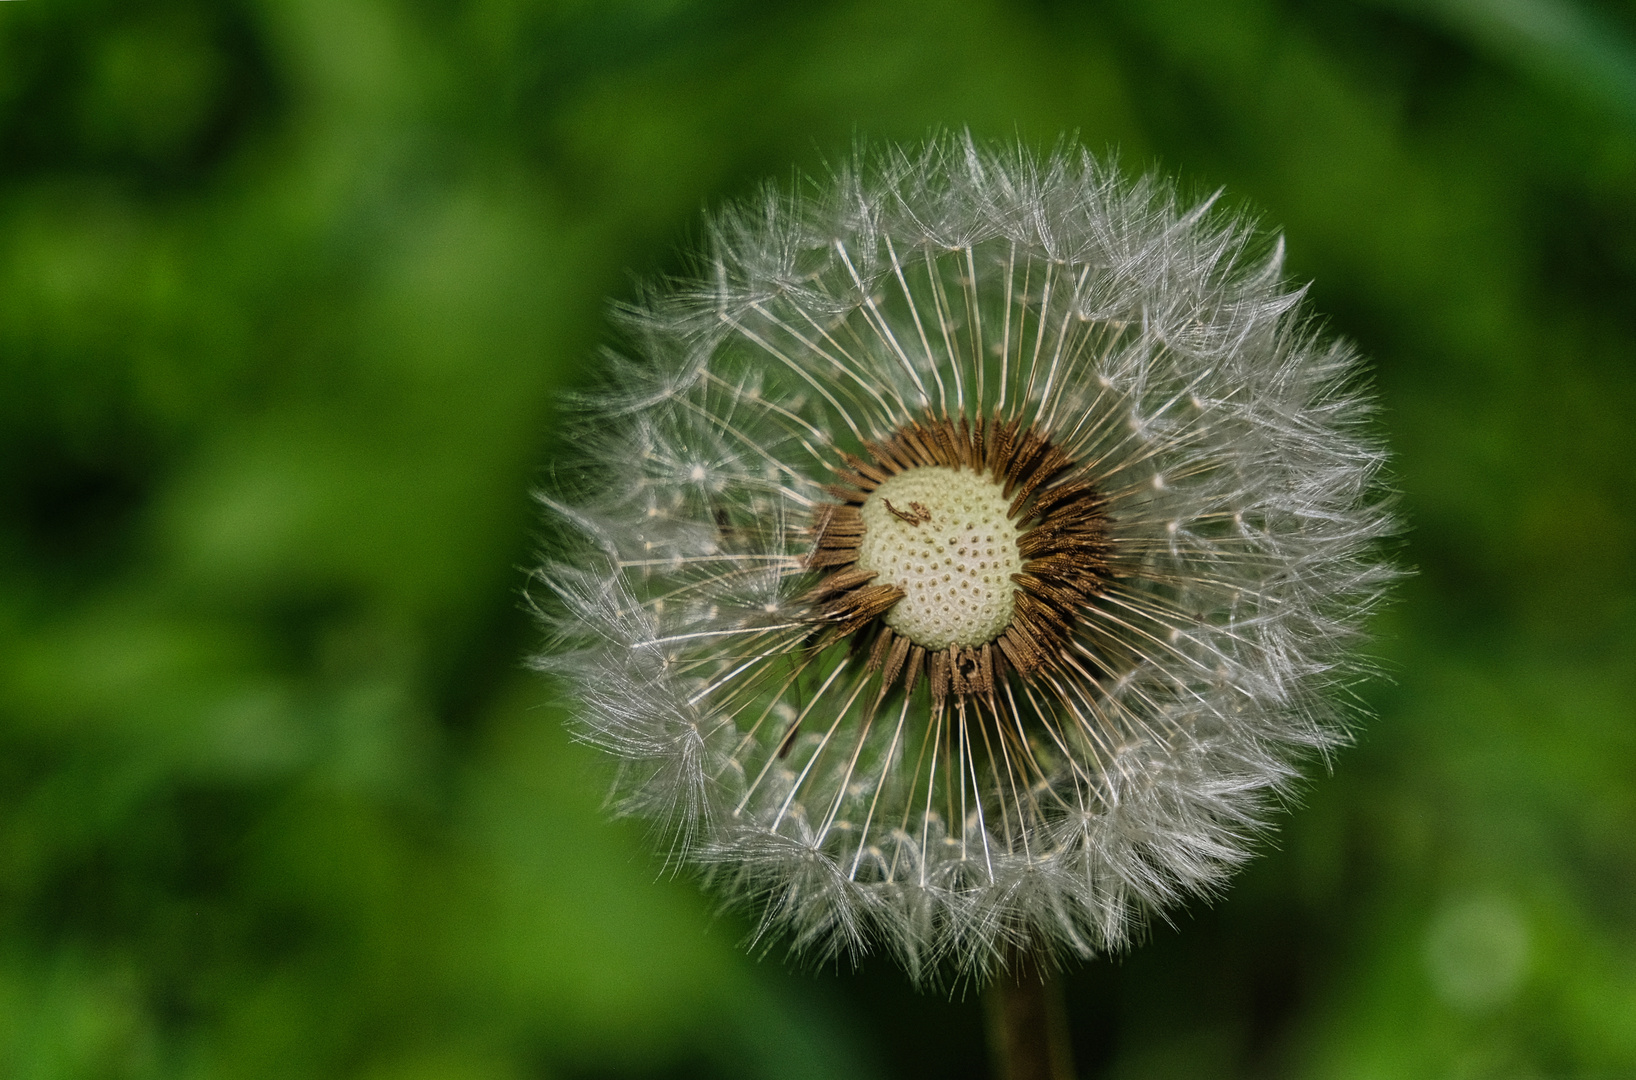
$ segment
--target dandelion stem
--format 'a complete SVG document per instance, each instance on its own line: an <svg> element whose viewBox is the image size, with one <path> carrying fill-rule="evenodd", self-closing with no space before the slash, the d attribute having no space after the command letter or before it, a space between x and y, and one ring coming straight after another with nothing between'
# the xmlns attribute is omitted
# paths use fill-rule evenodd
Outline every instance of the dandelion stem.
<svg viewBox="0 0 1636 1080"><path fill-rule="evenodd" d="M997 1080L1073 1080L1072 1056L1061 983L1024 960L999 975L985 993L990 1054Z"/></svg>

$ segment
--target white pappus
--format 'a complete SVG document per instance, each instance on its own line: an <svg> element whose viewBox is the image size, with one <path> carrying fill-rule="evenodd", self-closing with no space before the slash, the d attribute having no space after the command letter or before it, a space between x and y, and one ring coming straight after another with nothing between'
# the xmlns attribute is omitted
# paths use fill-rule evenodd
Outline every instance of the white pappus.
<svg viewBox="0 0 1636 1080"><path fill-rule="evenodd" d="M583 457L543 497L558 524L534 591L553 642L536 664L565 681L578 734L621 760L617 807L661 823L676 855L798 952L819 957L889 950L917 980L982 979L1019 958L1050 965L1123 947L1145 916L1215 889L1248 854L1274 795L1289 788L1298 766L1346 737L1334 692L1359 676L1359 627L1396 574L1379 549L1393 525L1355 351L1318 333L1282 277L1282 245L1206 203L1185 207L1165 180L1129 180L1069 142L1047 156L947 135L914 150L865 155L830 179L715 215L695 278L658 284L619 313L628 355L610 355L609 388L582 402L575 439Z"/></svg>

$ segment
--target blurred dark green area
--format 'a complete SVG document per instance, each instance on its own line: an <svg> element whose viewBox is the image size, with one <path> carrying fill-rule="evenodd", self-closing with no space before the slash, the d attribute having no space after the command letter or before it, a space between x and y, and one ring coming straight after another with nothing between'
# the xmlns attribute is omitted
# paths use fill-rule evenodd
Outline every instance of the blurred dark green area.
<svg viewBox="0 0 1636 1080"><path fill-rule="evenodd" d="M1206 194L1219 186L1287 232L1291 267L1333 326L1373 355L1417 572L1377 627L1383 678L1360 689L1376 716L1218 904L1196 904L1127 958L1073 969L1067 991L1082 1075L1099 1077L1552 1078L1636 1077L1636 9L1584 0L1178 0L756 3L749 0L10 0L0 4L0 1077L387 1077L391 1079L981 1076L985 1070L979 1003L915 995L887 965L812 974L740 950L745 925L662 873L637 826L604 820L604 765L564 736L548 688L519 668L536 641L518 599L537 524L527 493L557 455L553 398L593 372L607 296L631 296L633 277L678 269L702 208L847 157L858 138L916 140L938 126L1049 146L1063 130Z"/></svg>

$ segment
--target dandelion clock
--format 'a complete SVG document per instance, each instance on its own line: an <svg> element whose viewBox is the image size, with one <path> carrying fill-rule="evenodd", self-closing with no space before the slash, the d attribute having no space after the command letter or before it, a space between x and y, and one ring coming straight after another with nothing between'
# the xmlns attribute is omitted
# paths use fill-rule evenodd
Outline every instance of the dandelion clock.
<svg viewBox="0 0 1636 1080"><path fill-rule="evenodd" d="M866 155L831 179L715 215L692 278L656 285L618 315L626 348L609 359L608 388L580 404L579 460L544 497L556 522L536 597L553 639L538 665L562 679L574 701L577 733L620 760L616 806L659 823L672 852L725 901L754 913L761 937L815 958L890 952L916 982L984 982L1121 949L1147 916L1214 890L1247 854L1274 796L1346 733L1331 692L1355 677L1359 626L1394 575L1377 551L1392 522L1376 485L1381 462L1353 349L1319 334L1282 276L1281 249L1206 202L1189 207L1160 179L1130 181L1070 144L1045 157L948 136L919 149Z"/></svg>

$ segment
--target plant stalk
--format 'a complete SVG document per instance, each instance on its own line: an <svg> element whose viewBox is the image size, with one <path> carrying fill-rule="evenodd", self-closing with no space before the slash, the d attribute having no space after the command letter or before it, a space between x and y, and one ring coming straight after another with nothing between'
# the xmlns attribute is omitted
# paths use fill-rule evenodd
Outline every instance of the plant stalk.
<svg viewBox="0 0 1636 1080"><path fill-rule="evenodd" d="M985 993L989 1048L997 1080L1073 1080L1074 1075L1065 1006L1060 983L1031 963L1019 962L998 975Z"/></svg>

